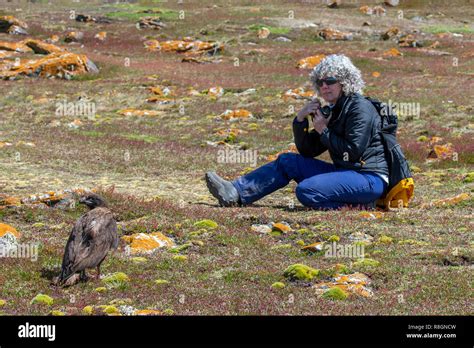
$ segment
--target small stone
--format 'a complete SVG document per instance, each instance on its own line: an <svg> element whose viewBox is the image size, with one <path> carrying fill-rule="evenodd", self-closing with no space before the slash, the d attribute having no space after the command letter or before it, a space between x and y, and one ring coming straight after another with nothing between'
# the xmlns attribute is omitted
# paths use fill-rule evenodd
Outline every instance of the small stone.
<svg viewBox="0 0 474 348"><path fill-rule="evenodd" d="M272 230L271 225L263 225L255 224L251 226L251 230L262 234L267 234L271 232Z"/></svg>
<svg viewBox="0 0 474 348"><path fill-rule="evenodd" d="M275 37L274 41L281 42L292 42L292 40L288 38L281 36L280 36L276 38Z"/></svg>

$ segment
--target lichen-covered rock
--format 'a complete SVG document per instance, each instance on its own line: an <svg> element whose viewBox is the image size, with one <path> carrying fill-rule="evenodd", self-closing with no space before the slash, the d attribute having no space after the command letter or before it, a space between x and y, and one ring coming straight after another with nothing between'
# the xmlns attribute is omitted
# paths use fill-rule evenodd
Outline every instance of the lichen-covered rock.
<svg viewBox="0 0 474 348"><path fill-rule="evenodd" d="M12 16L0 16L0 32L11 34L17 34L26 35L28 34L26 30L27 28L28 30L28 25L24 22Z"/></svg>
<svg viewBox="0 0 474 348"><path fill-rule="evenodd" d="M170 248L175 245L172 239L171 239L160 232L155 232L151 233L138 233L121 237L128 245L131 254L148 254L152 253L161 248Z"/></svg>
<svg viewBox="0 0 474 348"><path fill-rule="evenodd" d="M325 58L325 55L321 54L317 54L319 55L316 55L304 58L298 61L297 66L297 68L302 69L312 69L316 66L321 62L321 60Z"/></svg>
<svg viewBox="0 0 474 348"><path fill-rule="evenodd" d="M344 32L334 29L330 28L326 28L319 31L318 35L325 40L352 40L353 38L353 34L348 32Z"/></svg>
<svg viewBox="0 0 474 348"><path fill-rule="evenodd" d="M60 78L69 79L74 76L87 73L98 73L98 67L84 55L76 54L68 52L54 52L42 58L29 60L18 65L14 64L7 69L0 70L0 78L3 79L13 80L23 76L32 77Z"/></svg>
<svg viewBox="0 0 474 348"><path fill-rule="evenodd" d="M315 242L304 246L300 249L306 251L315 252L322 251L325 243L323 242Z"/></svg>
<svg viewBox="0 0 474 348"><path fill-rule="evenodd" d="M330 281L321 282L314 285L313 286L317 294L321 295L330 289L334 288L338 288L342 290L348 294L365 297L373 297L373 291L368 287L371 283L370 278L366 275L362 273L353 273L351 274L335 274Z"/></svg>
<svg viewBox="0 0 474 348"><path fill-rule="evenodd" d="M219 117L220 119L233 121L234 120L238 120L245 119L254 118L253 114L249 111L244 109L239 109L231 110L229 109L223 112Z"/></svg>
<svg viewBox="0 0 474 348"><path fill-rule="evenodd" d="M6 234L10 234L17 238L17 239L21 237L21 234L13 227L7 224L1 223L0 224L0 237L2 237L6 235Z"/></svg>
<svg viewBox="0 0 474 348"><path fill-rule="evenodd" d="M116 112L119 114L125 116L140 116L138 117L145 116L159 116L163 114L163 111L157 110L148 110L130 109L123 109Z"/></svg>
<svg viewBox="0 0 474 348"><path fill-rule="evenodd" d="M293 231L289 224L283 221L284 222L272 223L272 231L282 232L283 233L287 233Z"/></svg>
<svg viewBox="0 0 474 348"><path fill-rule="evenodd" d="M30 48L37 54L41 54L45 55L56 52L64 52L64 49L61 48L53 44L47 43L40 40L28 39L23 41L24 44Z"/></svg>
<svg viewBox="0 0 474 348"><path fill-rule="evenodd" d="M322 295L322 297L327 299L334 300L343 300L347 299L348 295L345 291L338 287L334 287L325 291Z"/></svg>
<svg viewBox="0 0 474 348"><path fill-rule="evenodd" d="M151 29L158 29L165 28L166 26L161 20L159 17L143 17L136 23L137 28L142 29L146 29L144 28Z"/></svg>
<svg viewBox="0 0 474 348"><path fill-rule="evenodd" d="M84 33L82 32L76 31L72 31L68 33L67 33L65 38L64 41L68 43L72 42L76 42L81 41L84 37Z"/></svg>
<svg viewBox="0 0 474 348"><path fill-rule="evenodd" d="M317 269L312 268L303 264L294 264L290 266L284 271L283 275L290 280L292 280L311 281L314 277L318 275L320 271Z"/></svg>
<svg viewBox="0 0 474 348"><path fill-rule="evenodd" d="M25 44L24 41L17 42L1 41L0 42L0 50L5 51L11 51L15 52L24 53L32 52L32 49Z"/></svg>
<svg viewBox="0 0 474 348"><path fill-rule="evenodd" d="M299 100L300 99L310 100L315 94L315 92L311 90L305 90L305 88L301 87L293 89L290 89L285 92L282 97L285 100L291 99L290 98Z"/></svg>
<svg viewBox="0 0 474 348"><path fill-rule="evenodd" d="M43 294L40 293L31 300L30 304L39 304L51 306L54 302L53 298L47 295Z"/></svg>

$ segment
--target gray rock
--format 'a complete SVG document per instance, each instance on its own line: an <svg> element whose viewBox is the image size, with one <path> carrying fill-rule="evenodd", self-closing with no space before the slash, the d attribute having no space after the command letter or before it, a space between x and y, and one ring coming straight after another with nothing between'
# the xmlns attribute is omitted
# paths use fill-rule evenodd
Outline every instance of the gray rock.
<svg viewBox="0 0 474 348"><path fill-rule="evenodd" d="M281 42L292 42L292 40L288 38L281 36L279 38L278 36L275 40L274 38L274 41Z"/></svg>

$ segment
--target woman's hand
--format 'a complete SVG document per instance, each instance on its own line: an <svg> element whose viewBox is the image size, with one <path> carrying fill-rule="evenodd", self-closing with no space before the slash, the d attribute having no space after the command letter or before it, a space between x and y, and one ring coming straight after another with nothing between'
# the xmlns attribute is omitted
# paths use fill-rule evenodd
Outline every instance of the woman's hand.
<svg viewBox="0 0 474 348"><path fill-rule="evenodd" d="M313 125L315 130L320 134L321 134L324 129L328 127L327 126L332 116L332 112L331 115L327 118L325 118L322 114L318 108L313 119Z"/></svg>
<svg viewBox="0 0 474 348"><path fill-rule="evenodd" d="M319 109L320 105L319 101L316 99L310 101L298 112L297 117L297 121L301 122L305 119L307 115L311 114L316 115L316 111Z"/></svg>

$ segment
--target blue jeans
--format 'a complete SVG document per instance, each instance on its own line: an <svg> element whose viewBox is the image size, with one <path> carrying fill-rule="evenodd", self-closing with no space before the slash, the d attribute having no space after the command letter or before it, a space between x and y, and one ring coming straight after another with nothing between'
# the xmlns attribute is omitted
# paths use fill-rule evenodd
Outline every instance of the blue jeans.
<svg viewBox="0 0 474 348"><path fill-rule="evenodd" d="M379 176L372 172L361 172L352 170L337 168L332 164L317 159L305 157L295 153L283 153L276 160L266 164L245 175L238 178L232 182L236 188L244 205L252 203L273 192L289 184L290 180L295 180L298 184L295 192L298 199L304 206L320 209L337 209L347 205L365 205L370 204L381 197L387 186L386 182Z"/></svg>

